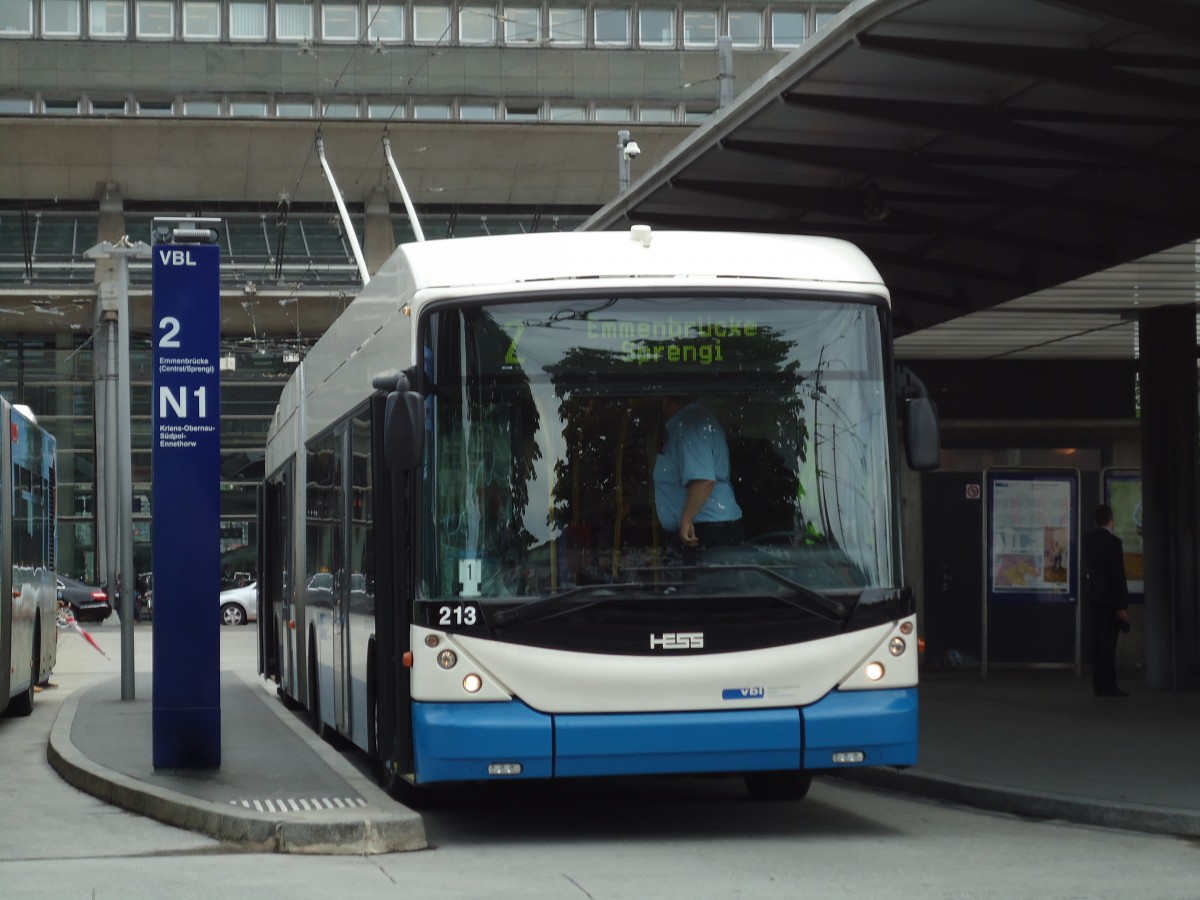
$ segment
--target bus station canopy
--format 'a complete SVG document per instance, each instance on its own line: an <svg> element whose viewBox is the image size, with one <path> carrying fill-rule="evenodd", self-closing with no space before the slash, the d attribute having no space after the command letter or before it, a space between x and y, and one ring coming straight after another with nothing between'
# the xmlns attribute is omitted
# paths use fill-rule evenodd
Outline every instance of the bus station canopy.
<svg viewBox="0 0 1200 900"><path fill-rule="evenodd" d="M675 229L740 230L829 235L855 242L870 256L891 289L901 350L909 336L1035 294L1044 302L1021 307L1019 347L1068 346L1070 337L1099 334L1130 320L1139 303L1196 303L1196 254L1180 247L1200 236L1200 0L859 0L676 148L663 163L590 219L585 228L620 228L636 223ZM1094 282L1093 289L1045 299L1047 289L1166 251L1161 265L1145 264L1114 282ZM1094 346L1073 355L1113 355ZM966 332L984 337L991 327Z"/></svg>

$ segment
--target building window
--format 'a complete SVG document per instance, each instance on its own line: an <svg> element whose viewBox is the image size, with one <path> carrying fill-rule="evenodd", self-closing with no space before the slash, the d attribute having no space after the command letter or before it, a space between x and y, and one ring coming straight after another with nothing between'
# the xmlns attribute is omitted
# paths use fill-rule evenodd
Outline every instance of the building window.
<svg viewBox="0 0 1200 900"><path fill-rule="evenodd" d="M0 98L0 115L9 114L19 115L32 113L33 109L33 101L29 99L7 98Z"/></svg>
<svg viewBox="0 0 1200 900"><path fill-rule="evenodd" d="M78 37L80 33L80 9L79 0L42 0L42 31L43 37Z"/></svg>
<svg viewBox="0 0 1200 900"><path fill-rule="evenodd" d="M137 114L141 116L149 116L168 117L173 115L174 110L172 101L138 101L137 106Z"/></svg>
<svg viewBox="0 0 1200 900"><path fill-rule="evenodd" d="M413 9L413 32L414 40L419 43L436 43L446 41L450 38L450 28L451 22L449 6L416 5Z"/></svg>
<svg viewBox="0 0 1200 900"><path fill-rule="evenodd" d="M405 118L405 100L395 101L373 101L368 104L368 118L388 121Z"/></svg>
<svg viewBox="0 0 1200 900"><path fill-rule="evenodd" d="M93 37L122 38L127 35L127 9L124 0L91 0L89 9L90 17L89 35Z"/></svg>
<svg viewBox="0 0 1200 900"><path fill-rule="evenodd" d="M358 5L342 3L324 3L321 8L322 22L322 38L329 41L356 41L359 37L358 14Z"/></svg>
<svg viewBox="0 0 1200 900"><path fill-rule="evenodd" d="M326 119L354 119L359 118L359 106L357 102L351 101L334 101L324 105L322 116Z"/></svg>
<svg viewBox="0 0 1200 900"><path fill-rule="evenodd" d="M629 9L597 8L594 11L594 41L596 46L628 46L630 42L630 13Z"/></svg>
<svg viewBox="0 0 1200 900"><path fill-rule="evenodd" d="M258 0L234 0L230 4L230 38L234 40L242 40L265 41L267 37L267 4Z"/></svg>
<svg viewBox="0 0 1200 900"><path fill-rule="evenodd" d="M220 36L220 4L209 0L184 0L182 12L183 36L185 40L217 40Z"/></svg>
<svg viewBox="0 0 1200 900"><path fill-rule="evenodd" d="M826 11L818 10L815 15L815 29L820 30L827 24L840 15L840 11Z"/></svg>
<svg viewBox="0 0 1200 900"><path fill-rule="evenodd" d="M776 48L790 48L799 47L806 38L806 14L802 12L794 12L774 11L771 15L771 32L772 46Z"/></svg>
<svg viewBox="0 0 1200 900"><path fill-rule="evenodd" d="M491 104L460 103L459 108L459 119L466 121L491 121L496 119L497 113L496 107Z"/></svg>
<svg viewBox="0 0 1200 900"><path fill-rule="evenodd" d="M495 42L495 13L494 8L481 6L467 5L461 7L459 11L459 41L463 44L490 44Z"/></svg>
<svg viewBox="0 0 1200 900"><path fill-rule="evenodd" d="M535 104L508 103L505 108L505 120L515 122L537 122L539 118L539 105Z"/></svg>
<svg viewBox="0 0 1200 900"><path fill-rule="evenodd" d="M712 10L689 11L685 10L683 14L683 24L684 44L685 48L708 47L715 47L717 42L717 13Z"/></svg>
<svg viewBox="0 0 1200 900"><path fill-rule="evenodd" d="M762 15L759 11L741 10L733 10L728 13L728 33L731 37L735 47L744 48L761 48L763 44L763 26Z"/></svg>
<svg viewBox="0 0 1200 900"><path fill-rule="evenodd" d="M125 115L127 108L126 100L120 100L93 100L91 103L91 111L93 115L104 116L114 116Z"/></svg>
<svg viewBox="0 0 1200 900"><path fill-rule="evenodd" d="M0 5L0 36L7 37L28 37L32 35L33 21L33 0L8 0Z"/></svg>
<svg viewBox="0 0 1200 900"><path fill-rule="evenodd" d="M174 37L174 5L172 0L138 0L136 7L136 34L138 38L167 39Z"/></svg>
<svg viewBox="0 0 1200 900"><path fill-rule="evenodd" d="M542 37L540 7L505 7L503 15L504 27L504 39L507 44L527 44L540 42Z"/></svg>
<svg viewBox="0 0 1200 900"><path fill-rule="evenodd" d="M49 116L72 115L77 115L80 111L80 101L77 99L44 99L42 105L44 113Z"/></svg>
<svg viewBox="0 0 1200 900"><path fill-rule="evenodd" d="M551 6L549 10L549 40L551 44L560 46L583 45L585 37L585 16L583 7L565 7Z"/></svg>
<svg viewBox="0 0 1200 900"><path fill-rule="evenodd" d="M676 38L675 33L675 11L671 9L641 8L638 14L638 39L641 47L674 47Z"/></svg>
<svg viewBox="0 0 1200 900"><path fill-rule="evenodd" d="M675 108L647 107L640 108L639 120L644 123L661 124L673 124L675 121Z"/></svg>
<svg viewBox="0 0 1200 900"><path fill-rule="evenodd" d="M303 101L284 100L276 102L276 116L286 118L311 118L313 114L313 106L311 102Z"/></svg>
<svg viewBox="0 0 1200 900"><path fill-rule="evenodd" d="M594 115L595 122L614 123L626 123L632 121L631 110L628 106L610 106L597 104L595 108Z"/></svg>
<svg viewBox="0 0 1200 900"><path fill-rule="evenodd" d="M264 101L241 100L230 100L229 111L231 116L240 117L254 117L258 118L265 117L267 113L267 105Z"/></svg>
<svg viewBox="0 0 1200 900"><path fill-rule="evenodd" d="M371 41L394 42L403 41L405 36L404 21L405 6L398 4L377 4L373 2L369 5L368 22L368 36Z"/></svg>
<svg viewBox="0 0 1200 900"><path fill-rule="evenodd" d="M413 111L414 113L414 119L431 120L449 120L451 117L449 104L425 103L414 103Z"/></svg>
<svg viewBox="0 0 1200 900"><path fill-rule="evenodd" d="M554 122L585 122L587 119L587 111L586 106L579 104L552 103L550 107L550 120Z"/></svg>
<svg viewBox="0 0 1200 900"><path fill-rule="evenodd" d="M311 40L313 36L313 8L311 2L295 2L295 0L277 0L276 7L276 38L281 41L300 41Z"/></svg>
<svg viewBox="0 0 1200 900"><path fill-rule="evenodd" d="M215 117L221 114L220 102L216 100L188 100L184 102L184 115L189 116L194 116Z"/></svg>

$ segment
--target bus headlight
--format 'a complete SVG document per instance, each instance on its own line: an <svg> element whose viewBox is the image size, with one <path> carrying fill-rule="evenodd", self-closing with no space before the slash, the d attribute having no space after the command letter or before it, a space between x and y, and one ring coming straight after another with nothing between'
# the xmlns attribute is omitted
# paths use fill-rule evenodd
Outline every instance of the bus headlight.
<svg viewBox="0 0 1200 900"><path fill-rule="evenodd" d="M906 648L906 643L901 637L893 637L889 643L889 651L893 657L898 657L904 653Z"/></svg>
<svg viewBox="0 0 1200 900"><path fill-rule="evenodd" d="M872 681L878 681L882 679L885 673L884 666L878 662L870 662L865 669L865 674L868 679Z"/></svg>
<svg viewBox="0 0 1200 900"><path fill-rule="evenodd" d="M474 694L480 691L482 687L482 680L479 675L472 673L464 677L462 684L463 689L468 693Z"/></svg>
<svg viewBox="0 0 1200 900"><path fill-rule="evenodd" d="M444 669L448 670L454 667L457 662L457 655L453 650L447 649L443 649L437 656L438 665Z"/></svg>

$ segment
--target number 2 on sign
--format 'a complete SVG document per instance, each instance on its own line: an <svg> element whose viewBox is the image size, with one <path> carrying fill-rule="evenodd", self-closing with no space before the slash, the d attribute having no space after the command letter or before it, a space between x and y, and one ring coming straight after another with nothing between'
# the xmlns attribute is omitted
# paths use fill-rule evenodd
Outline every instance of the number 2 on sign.
<svg viewBox="0 0 1200 900"><path fill-rule="evenodd" d="M159 327L167 331L160 340L158 345L162 348L178 349L180 345L178 338L181 327L179 320L177 318L168 316L159 321Z"/></svg>

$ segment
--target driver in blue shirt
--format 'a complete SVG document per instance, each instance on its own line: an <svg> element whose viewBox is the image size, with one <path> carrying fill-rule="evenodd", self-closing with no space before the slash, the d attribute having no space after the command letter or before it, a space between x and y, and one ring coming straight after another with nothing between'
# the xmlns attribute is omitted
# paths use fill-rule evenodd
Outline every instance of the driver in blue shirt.
<svg viewBox="0 0 1200 900"><path fill-rule="evenodd" d="M708 410L697 401L667 396L662 403L666 435L665 443L656 461L653 474L657 514L662 528L676 537L686 556L694 557L696 548L737 544L743 539L742 511L736 501L730 481L729 453L724 430Z"/></svg>

